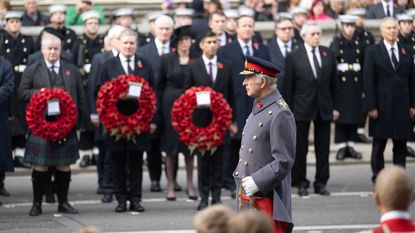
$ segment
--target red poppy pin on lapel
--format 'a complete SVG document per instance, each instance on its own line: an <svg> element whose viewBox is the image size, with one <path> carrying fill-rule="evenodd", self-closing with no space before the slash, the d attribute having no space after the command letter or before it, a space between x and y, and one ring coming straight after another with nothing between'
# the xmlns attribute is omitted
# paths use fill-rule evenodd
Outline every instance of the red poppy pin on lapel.
<svg viewBox="0 0 415 233"><path fill-rule="evenodd" d="M65 74L68 78L71 74L70 70L66 70Z"/></svg>
<svg viewBox="0 0 415 233"><path fill-rule="evenodd" d="M262 102L257 102L256 105L257 108L261 108L263 106Z"/></svg>
<svg viewBox="0 0 415 233"><path fill-rule="evenodd" d="M254 44L253 42L253 46L257 51L259 49L259 45L256 41Z"/></svg>
<svg viewBox="0 0 415 233"><path fill-rule="evenodd" d="M232 39L230 38L228 38L228 43L227 41L228 44L232 43Z"/></svg>
<svg viewBox="0 0 415 233"><path fill-rule="evenodd" d="M322 54L325 58L327 55L327 51L323 51Z"/></svg>
<svg viewBox="0 0 415 233"><path fill-rule="evenodd" d="M176 52L177 49L174 47L172 49L171 47L171 52Z"/></svg>
<svg viewBox="0 0 415 233"><path fill-rule="evenodd" d="M406 55L406 51L405 48L402 48L401 51L402 55Z"/></svg>
<svg viewBox="0 0 415 233"><path fill-rule="evenodd" d="M223 64L219 62L218 63L217 65L218 69L223 69Z"/></svg>
<svg viewBox="0 0 415 233"><path fill-rule="evenodd" d="M143 66L141 60L138 60L137 62L137 66L140 70Z"/></svg>

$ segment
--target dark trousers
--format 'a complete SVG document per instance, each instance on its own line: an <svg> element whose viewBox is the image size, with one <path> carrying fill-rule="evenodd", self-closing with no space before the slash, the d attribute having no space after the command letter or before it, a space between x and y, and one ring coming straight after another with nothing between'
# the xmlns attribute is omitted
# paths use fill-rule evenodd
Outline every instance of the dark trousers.
<svg viewBox="0 0 415 233"><path fill-rule="evenodd" d="M94 132L92 131L82 131L84 132L80 132L79 147L80 150L89 150L93 148L94 144Z"/></svg>
<svg viewBox="0 0 415 233"><path fill-rule="evenodd" d="M160 149L160 139L158 138L153 138L155 139L151 139L150 144L151 142L151 148L147 153L147 158L148 168L151 182L152 181L160 181L161 177L162 165L162 155Z"/></svg>
<svg viewBox="0 0 415 233"><path fill-rule="evenodd" d="M384 151L386 146L387 140L388 139L385 139L373 138L372 146L371 161L371 166L373 175L372 176L372 182L374 183L378 174L384 167ZM399 140L393 139L393 164L398 165L404 167L406 166L406 157L407 153L406 148L406 140Z"/></svg>
<svg viewBox="0 0 415 233"><path fill-rule="evenodd" d="M107 144L103 141L101 141L97 143L99 150L98 158L97 162L98 182L99 185L102 189L105 194L112 194L113 192L112 171L112 158L107 148Z"/></svg>
<svg viewBox="0 0 415 233"><path fill-rule="evenodd" d="M239 153L241 144L241 140L239 139L233 139L227 138L229 139L225 141L224 147L223 160L224 158L223 168L224 174L223 179L224 183L224 187L230 190L234 190L236 189L234 180L233 173L237 165L239 158Z"/></svg>
<svg viewBox="0 0 415 233"><path fill-rule="evenodd" d="M213 192L212 193L212 204L220 203L221 190L223 181L223 171L222 173L223 165L223 148L221 145L212 156L210 153L206 153L203 155L197 155L198 161L197 165L198 169L198 185L199 193L201 198L201 202L207 204L209 196L209 191Z"/></svg>
<svg viewBox="0 0 415 233"><path fill-rule="evenodd" d="M130 201L139 202L141 201L142 191L142 175L143 155L143 151L111 151L114 191L114 193L119 203L127 201L128 198ZM129 182L129 188L130 192L127 192L127 179ZM127 160L130 166L126 167ZM128 171L125 169L128 168Z"/></svg>
<svg viewBox="0 0 415 233"><path fill-rule="evenodd" d="M12 149L21 148L25 148L26 142L26 136L24 135L16 135L12 136Z"/></svg>
<svg viewBox="0 0 415 233"><path fill-rule="evenodd" d="M0 171L0 188L4 188L5 173L4 171Z"/></svg>
<svg viewBox="0 0 415 233"><path fill-rule="evenodd" d="M316 171L314 185L313 183L314 189L320 189L325 187L329 178L329 158L330 136L330 121L323 121L319 116L313 121L314 125L314 142L316 157ZM296 121L297 129L296 154L292 175L292 184L296 186L308 188L310 183L306 176L307 163L308 145L308 138L310 125L310 121Z"/></svg>
<svg viewBox="0 0 415 233"><path fill-rule="evenodd" d="M341 143L350 141L354 141L357 139L358 133L357 135L357 130L358 126L357 125L343 124L336 124L335 127L335 143Z"/></svg>

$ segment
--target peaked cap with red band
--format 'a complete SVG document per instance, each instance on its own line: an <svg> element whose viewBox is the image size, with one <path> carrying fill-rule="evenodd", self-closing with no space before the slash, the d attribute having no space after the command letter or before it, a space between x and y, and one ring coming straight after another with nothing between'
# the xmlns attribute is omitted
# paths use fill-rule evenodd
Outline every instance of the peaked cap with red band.
<svg viewBox="0 0 415 233"><path fill-rule="evenodd" d="M278 73L280 73L280 72L277 67L273 64L267 61L266 60L251 56L246 56L245 65L244 70L239 74L242 75L247 76L257 74L262 74L267 75L271 77L276 78Z"/></svg>

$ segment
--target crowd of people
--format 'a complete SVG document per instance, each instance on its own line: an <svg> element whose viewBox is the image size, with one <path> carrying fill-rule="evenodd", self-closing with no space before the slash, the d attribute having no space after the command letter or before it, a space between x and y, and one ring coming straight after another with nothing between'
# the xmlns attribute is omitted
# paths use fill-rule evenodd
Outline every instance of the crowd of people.
<svg viewBox="0 0 415 233"><path fill-rule="evenodd" d="M333 0L293 1L246 0L241 3L238 9L229 9L229 2L217 0L167 1L161 5L165 11L150 12L145 18L149 24L149 34L143 34L137 26L133 8L120 8L113 12L110 29L103 35L98 34L99 28L105 21L103 8L94 4L92 0L79 0L75 6L51 5L47 15L37 9L36 0L25 0L25 12L5 11L0 38L0 119L0 159L0 195L9 195L4 186L5 172L13 171L15 167L32 168L33 204L29 214L35 216L42 214L41 204L44 195L47 202L55 202L54 193L58 196L58 212L74 214L79 212L67 201L71 174L70 166L81 157L80 167L96 164L98 175L98 193L102 194L102 203L111 203L115 195L117 205L114 212L145 211L142 203L143 156L146 152L152 192L162 192L161 181L164 161L167 180L166 201L176 201L176 192L183 189L176 181L179 154L184 154L187 180L185 190L189 199L200 201L197 210L203 210L211 204L220 204L223 187L230 190L232 198L258 196L274 205L274 221L283 224L277 227L286 231L291 228L291 186L297 187L299 196L307 196L310 182L306 177L306 163L309 145L310 123L314 125L314 143L316 155L316 175L313 184L314 192L324 196L330 195L327 185L330 175L329 161L331 124L335 124L336 159L362 159L362 153L355 150L354 142L372 143L371 162L374 183L384 166L384 152L387 139L393 139L393 163L405 167L407 156L415 157L415 152L406 142L414 139L413 122L415 115L415 94L414 53L415 49L414 12L409 8L414 2L383 0L374 2ZM233 110L231 125L222 145L207 155L187 148L180 140L172 125L170 113L174 102L184 91L193 86L207 86L220 93ZM157 111L149 126L151 130L134 136L132 140L114 138L100 123L96 107L97 94L103 84L124 74L137 75L145 79L157 94ZM62 140L53 143L33 134L28 128L25 118L25 106L35 93L40 92L45 88L59 88L68 92L78 108L77 126ZM320 45L322 30L316 20L327 20L338 19L338 29L329 47ZM260 33L254 31L256 21L267 20L275 22L275 35L265 43ZM376 45L373 35L364 28L364 18L383 19L380 26L381 40ZM138 107L138 100L126 96L119 100L118 111L127 116L135 112ZM202 128L212 121L212 111L201 108L194 111L193 123ZM38 37L34 38L21 33L22 26L45 26ZM197 193L193 186L194 154L197 158ZM83 33L77 37L70 25L83 25ZM369 132L373 140L364 135L363 129L369 117ZM276 207L284 206L287 211L281 212ZM45 116L50 122L57 117ZM0 5L10 8L5 0ZM170 9L174 17L166 14Z"/></svg>

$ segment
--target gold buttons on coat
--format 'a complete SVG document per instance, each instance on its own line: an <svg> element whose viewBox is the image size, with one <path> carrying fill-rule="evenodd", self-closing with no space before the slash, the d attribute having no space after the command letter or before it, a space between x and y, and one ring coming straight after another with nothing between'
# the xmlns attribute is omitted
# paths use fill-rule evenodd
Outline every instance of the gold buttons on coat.
<svg viewBox="0 0 415 233"><path fill-rule="evenodd" d="M263 123L261 121L259 124L259 127L262 127L263 125Z"/></svg>
<svg viewBox="0 0 415 233"><path fill-rule="evenodd" d="M257 136L253 136L253 140L256 141L257 140Z"/></svg>
<svg viewBox="0 0 415 233"><path fill-rule="evenodd" d="M251 148L248 149L249 153L253 153L253 149Z"/></svg>

